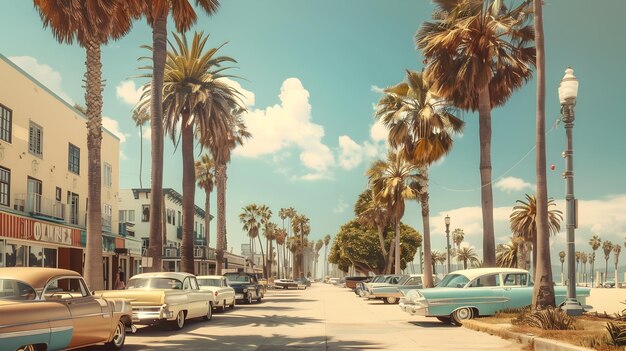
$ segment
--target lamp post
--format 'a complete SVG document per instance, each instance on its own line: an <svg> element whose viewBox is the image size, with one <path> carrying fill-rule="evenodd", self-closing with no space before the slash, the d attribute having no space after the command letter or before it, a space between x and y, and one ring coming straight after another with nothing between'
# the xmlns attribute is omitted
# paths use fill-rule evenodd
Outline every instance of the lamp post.
<svg viewBox="0 0 626 351"><path fill-rule="evenodd" d="M568 275L567 298L562 309L569 315L582 315L583 310L576 298L575 256L575 242L576 214L577 201L574 196L573 148L572 137L572 133L575 117L574 111L578 90L578 82L576 78L573 74L573 69L569 67L565 70L565 74L559 85L558 91L561 108L561 118L564 124L566 132L566 149L562 155L565 159L566 163L566 169L563 175L566 181L566 219Z"/></svg>
<svg viewBox="0 0 626 351"><path fill-rule="evenodd" d="M446 248L447 268L447 273L450 273L451 266L450 257L450 239L449 234L450 218L448 215L445 217L446 233Z"/></svg>

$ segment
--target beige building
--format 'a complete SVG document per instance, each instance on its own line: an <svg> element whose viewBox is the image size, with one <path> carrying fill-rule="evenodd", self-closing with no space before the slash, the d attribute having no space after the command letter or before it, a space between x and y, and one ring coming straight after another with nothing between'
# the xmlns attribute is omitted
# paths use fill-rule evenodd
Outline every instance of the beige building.
<svg viewBox="0 0 626 351"><path fill-rule="evenodd" d="M83 273L83 255L86 239L87 177L88 163L86 119L84 115L0 54L0 135L0 266L42 266L66 268ZM104 130L102 142L102 221L105 286L111 288L111 272L117 269L119 257L127 255L124 238L119 235L118 216L119 139L108 131ZM126 262L122 270L127 270L130 263Z"/></svg>

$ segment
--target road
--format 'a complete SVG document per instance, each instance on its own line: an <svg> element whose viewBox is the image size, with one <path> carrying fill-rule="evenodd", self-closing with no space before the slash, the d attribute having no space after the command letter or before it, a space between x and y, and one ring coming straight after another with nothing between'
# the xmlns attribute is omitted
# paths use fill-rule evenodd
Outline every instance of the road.
<svg viewBox="0 0 626 351"><path fill-rule="evenodd" d="M359 298L350 290L326 284L317 283L305 290L269 290L261 304L239 305L233 310L214 314L212 321L190 321L179 333L160 327L143 327L134 335L128 336L124 350L128 351L143 350L231 350L235 351L336 350L500 350L521 350L520 346L514 342L464 328L445 325L434 319L409 315L401 311L397 305L386 305L379 301L366 300ZM82 351L105 351L105 347L91 347Z"/></svg>

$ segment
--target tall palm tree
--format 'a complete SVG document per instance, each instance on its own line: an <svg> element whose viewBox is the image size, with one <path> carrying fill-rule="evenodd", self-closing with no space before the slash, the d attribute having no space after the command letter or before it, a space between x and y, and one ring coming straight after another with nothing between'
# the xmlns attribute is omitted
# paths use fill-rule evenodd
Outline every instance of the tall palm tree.
<svg viewBox="0 0 626 351"><path fill-rule="evenodd" d="M521 258L518 254L518 249L519 245L518 242L520 239L515 237L511 237L511 241L506 244L501 244L497 246L496 251L496 262L499 267L503 267L512 268L518 266L517 260Z"/></svg>
<svg viewBox="0 0 626 351"><path fill-rule="evenodd" d="M139 127L140 131L139 136L140 134L140 152L139 175L139 180L140 188L143 188L142 181L143 152L143 127L150 119L150 115L145 109L141 109L135 108L132 114L132 119L136 126Z"/></svg>
<svg viewBox="0 0 626 351"><path fill-rule="evenodd" d="M595 287L594 283L595 277L594 261L595 261L595 251L601 246L602 242L601 238L596 234L595 233L589 241L589 244L591 247L593 251L593 257L591 269L592 271L592 287Z"/></svg>
<svg viewBox="0 0 626 351"><path fill-rule="evenodd" d="M395 256L394 263L394 270L395 274L400 274L401 270L400 264L400 222L404 214L405 208L405 199L409 200L417 198L415 191L410 185L415 179L413 172L417 171L415 165L407 160L402 153L396 153L392 151L387 154L387 161L377 160L368 172L369 182L375 196L379 196L381 202L385 203L392 223L395 227L395 234L393 251ZM425 277L428 277L428 272L425 272Z"/></svg>
<svg viewBox="0 0 626 351"><path fill-rule="evenodd" d="M433 287L432 272L428 272L431 248L430 244L428 170L429 166L443 157L451 151L453 144L452 135L462 131L464 122L454 115L446 102L434 93L431 89L431 83L425 79L422 73L408 70L405 81L384 90L384 95L377 104L375 115L389 130L389 142L392 147L403 151L405 158L419 168L419 176L414 179L413 187L418 195L414 198L421 203L421 210L423 226L423 242L425 257L424 287Z"/></svg>
<svg viewBox="0 0 626 351"><path fill-rule="evenodd" d="M606 283L608 271L608 261L610 257L610 255L614 247L614 246L611 241L605 240L602 245L603 253L604 251L606 265L605 266L605 271L604 280Z"/></svg>
<svg viewBox="0 0 626 351"><path fill-rule="evenodd" d="M457 257L459 260L463 262L463 269L467 269L468 267L468 261L472 264L477 263L478 261L478 257L476 253L473 248L469 247L465 246L467 247L462 247L458 250Z"/></svg>
<svg viewBox="0 0 626 351"><path fill-rule="evenodd" d="M613 249L614 255L615 279L614 277L615 287L616 288L618 288L618 280L619 282L618 275L618 270L619 256L621 251L621 247L619 244L615 244Z"/></svg>
<svg viewBox="0 0 626 351"><path fill-rule="evenodd" d="M445 261L446 256L445 253L441 252L437 250L433 250L431 253L432 260L431 264L433 272L432 271L433 276L437 274L436 269L436 265L437 263L441 263L442 257Z"/></svg>
<svg viewBox="0 0 626 351"><path fill-rule="evenodd" d="M102 116L102 94L103 88L101 56L101 46L112 40L117 40L126 34L132 26L132 21L140 16L141 8L137 3L119 0L91 2L76 0L34 0L34 4L43 22L44 27L50 27L57 42L71 44L76 42L86 50L85 96L87 117L88 179L88 198L90 203L88 208L86 256L84 276L89 286L96 290L101 290L103 286L102 243L101 164Z"/></svg>
<svg viewBox="0 0 626 351"><path fill-rule="evenodd" d="M495 267L495 241L493 219L493 208L491 150L491 109L503 105L513 92L532 76L532 67L535 63L535 50L530 44L534 38L532 26L529 22L532 12L527 1L523 1L518 7L507 8L504 1L494 0L434 0L436 8L432 16L434 22L426 22L422 24L415 37L416 44L428 61L425 73L437 94L452 102L461 109L478 111L479 117L481 193L483 224L483 247L484 263L486 267Z"/></svg>
<svg viewBox="0 0 626 351"><path fill-rule="evenodd" d="M526 194L526 201L520 200L515 201L520 205L514 206L509 218L511 230L514 236L518 236L524 239L524 241L532 243L533 247L533 271L535 271L537 260L537 228L536 224L537 212L537 201L535 196ZM549 199L547 203L550 233L555 234L560 230L560 223L562 219L562 211L555 209L549 210L550 207L556 206L553 199Z"/></svg>
<svg viewBox="0 0 626 351"><path fill-rule="evenodd" d="M194 274L194 240L195 172L193 151L194 147L194 139L198 139L200 145L210 147L217 140L224 138L223 134L227 132L223 122L229 118L233 108L238 106L238 92L220 79L230 76L223 73L228 67L220 67L225 63L236 62L233 58L216 55L221 47L204 50L208 37L200 33L194 33L191 44L189 44L185 35L174 35L176 45L170 43L170 51L167 55L167 59L163 82L163 95L164 129L171 137L175 145L181 140L183 183L183 213L182 226L183 236L181 246L181 270ZM149 81L145 86L140 105L145 106L153 101L154 88ZM181 125L180 135L177 129Z"/></svg>
<svg viewBox="0 0 626 351"><path fill-rule="evenodd" d="M284 268L285 252L286 236L287 232L286 232L285 228L277 228L275 235L275 239L277 246L277 273L279 278L285 278L284 273L285 275ZM281 275L281 265L283 266L283 271ZM282 252L282 264L281 261L281 250ZM282 246L282 251L281 249Z"/></svg>
<svg viewBox="0 0 626 351"><path fill-rule="evenodd" d="M582 282L583 280L585 287L587 283L587 276L586 265L588 261L588 257L586 253L582 252L581 253L581 257L580 257L582 268Z"/></svg>
<svg viewBox="0 0 626 351"><path fill-rule="evenodd" d="M456 251L460 250L461 243L463 242L464 238L464 233L463 229L457 228L452 233L453 242L456 246ZM459 269L460 262L457 257L457 269Z"/></svg>
<svg viewBox="0 0 626 351"><path fill-rule="evenodd" d="M592 283L591 287L594 287L593 282L595 273L593 269L595 261L595 251L594 253L593 251L588 254L589 260L589 262L591 266L591 270L590 274L591 274Z"/></svg>
<svg viewBox="0 0 626 351"><path fill-rule="evenodd" d="M285 230L285 221L288 217L288 213L287 208L280 208L278 215L282 222L282 229ZM280 276L282 277L280 278L286 278L287 264L287 259L286 255L283 255L283 262L282 262L284 274L285 274L285 277ZM285 238L284 242L286 243L288 233L289 232L285 231ZM283 247L283 254L285 254L285 247Z"/></svg>
<svg viewBox="0 0 626 351"><path fill-rule="evenodd" d="M388 274L391 267L391 258L388 254L388 252L385 242L385 232L390 220L388 211L386 205L382 200L382 197L373 192L377 190L371 187L370 187L360 194L354 207L354 211L361 225L363 225L368 228L376 229L378 233L379 243L383 256L385 264L385 268L384 272Z"/></svg>
<svg viewBox="0 0 626 351"><path fill-rule="evenodd" d="M324 240L323 238L325 250L324 263L324 277L321 278L325 278L328 273L328 258L327 256L328 246L330 242L331 238L331 236L327 234L324 238Z"/></svg>
<svg viewBox="0 0 626 351"><path fill-rule="evenodd" d="M580 283L581 279L580 277L581 273L580 264L581 260L581 256L582 252L578 251L575 252L576 268L576 273L577 271L576 279L577 283Z"/></svg>
<svg viewBox="0 0 626 351"><path fill-rule="evenodd" d="M239 215L240 222L243 224L243 229L246 233L250 240L251 260L254 264L254 240L258 237L262 227L263 227L261 210L261 206L255 204L251 204L241 209L244 211Z"/></svg>
<svg viewBox="0 0 626 351"><path fill-rule="evenodd" d="M299 235L299 241L298 241L301 246L297 252L296 260L294 261L294 265L298 266L298 271L296 272L298 277L305 276L304 255L304 248L307 242L304 236L308 236L310 232L309 218L302 214L295 214L291 221L293 232L295 236Z"/></svg>
<svg viewBox="0 0 626 351"><path fill-rule="evenodd" d="M263 233L266 239L266 243L267 253L266 258L265 277L269 278L272 274L273 259L274 253L273 246L273 242L276 237L276 232L278 228L276 223L270 222L268 218L263 228Z"/></svg>
<svg viewBox="0 0 626 351"><path fill-rule="evenodd" d="M152 270L157 271L162 270L162 249L163 243L162 239L163 193L163 150L164 128L163 118L164 108L163 104L164 78L167 55L167 20L170 12L177 31L182 33L188 30L197 21L197 16L193 6L186 0L161 0L157 1L147 0L133 0L128 2L141 4L148 23L152 28L152 65L146 68L151 70L151 86L154 93L149 101L151 134L151 156L152 160L151 175L150 224L150 235L148 255L153 258ZM211 15L215 13L219 6L218 0L195 0L196 6L202 8L206 14Z"/></svg>
<svg viewBox="0 0 626 351"><path fill-rule="evenodd" d="M315 261L313 278L316 279L317 277L317 268L318 264L319 252L324 245L324 244L323 240L319 239L316 242L314 249L315 251Z"/></svg>
<svg viewBox="0 0 626 351"><path fill-rule="evenodd" d="M292 227L293 218L297 215L297 211L292 207L290 207L285 209L285 214L289 221L287 228L288 230L288 236L289 238L292 234L293 225ZM287 253L289 257L287 261L288 261L288 266L290 263L291 267L291 273L292 278L296 279L296 274L295 257L293 257L293 253L291 250L287 250Z"/></svg>
<svg viewBox="0 0 626 351"><path fill-rule="evenodd" d="M215 168L215 163L211 157L207 154L203 154L199 160L195 162L195 174L198 186L205 191L205 233L206 254L208 258L210 244L210 222L211 218L210 211L210 195L214 188Z"/></svg>
<svg viewBox="0 0 626 351"><path fill-rule="evenodd" d="M560 251L559 254L559 260L561 264L561 285L564 285L564 264L566 255L565 251ZM593 261L592 262L593 264Z"/></svg>

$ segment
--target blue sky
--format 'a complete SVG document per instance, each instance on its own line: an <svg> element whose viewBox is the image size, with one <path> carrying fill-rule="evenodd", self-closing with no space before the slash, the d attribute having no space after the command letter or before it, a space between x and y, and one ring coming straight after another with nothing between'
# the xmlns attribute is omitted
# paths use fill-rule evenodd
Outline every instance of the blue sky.
<svg viewBox="0 0 626 351"><path fill-rule="evenodd" d="M336 1L241 0L223 1L220 11L210 19L201 13L194 30L210 33L209 45L216 46L228 41L221 53L238 59L236 74L251 111L245 118L255 139L236 151L228 172L227 210L228 244L236 253L247 240L237 219L242 207L250 203L265 203L275 212L274 220L280 224L277 214L280 207L293 207L310 218L313 240L337 233L339 227L353 217L352 207L357 196L366 186L365 170L375 158L385 154L385 132L373 121L373 106L380 97L379 89L402 81L405 68L419 70L423 59L413 45L413 36L422 22L429 19L433 6L427 1ZM547 163L556 167L548 173L549 194L563 211L565 185L561 173L566 165L560 155L565 146L565 133L561 124L552 128L559 116L557 88L567 66L572 66L580 84L574 135L575 193L580 202L577 250L590 251L587 242L592 233L623 245L626 235L626 144L622 135L626 127L623 109L618 104L624 97L626 50L622 16L626 11L625 1L554 0L545 2L547 118ZM534 79L513 95L506 105L493 111L492 163L493 167L496 240L504 243L509 236L508 217L515 201L535 191L534 119L536 83ZM4 0L0 20L5 33L0 39L0 51L68 101L83 103L84 49L56 43L49 30L44 30L31 1ZM431 168L431 229L433 248L443 250L445 238L443 216L451 215L451 229L463 228L467 243L482 252L477 115L467 112L460 114L467 124L464 134L456 139L453 153ZM138 57L148 54L140 45L151 44L151 30L140 20L126 37L102 49L105 125L121 137L120 187L139 187L139 132L129 116L142 81L137 78ZM164 186L181 190L180 154L166 141ZM410 203L403 220L421 232L422 226L418 206ZM144 186L149 186L149 140L144 139ZM564 230L552 239L553 254L565 249ZM204 204L204 192L197 190L196 204Z"/></svg>

